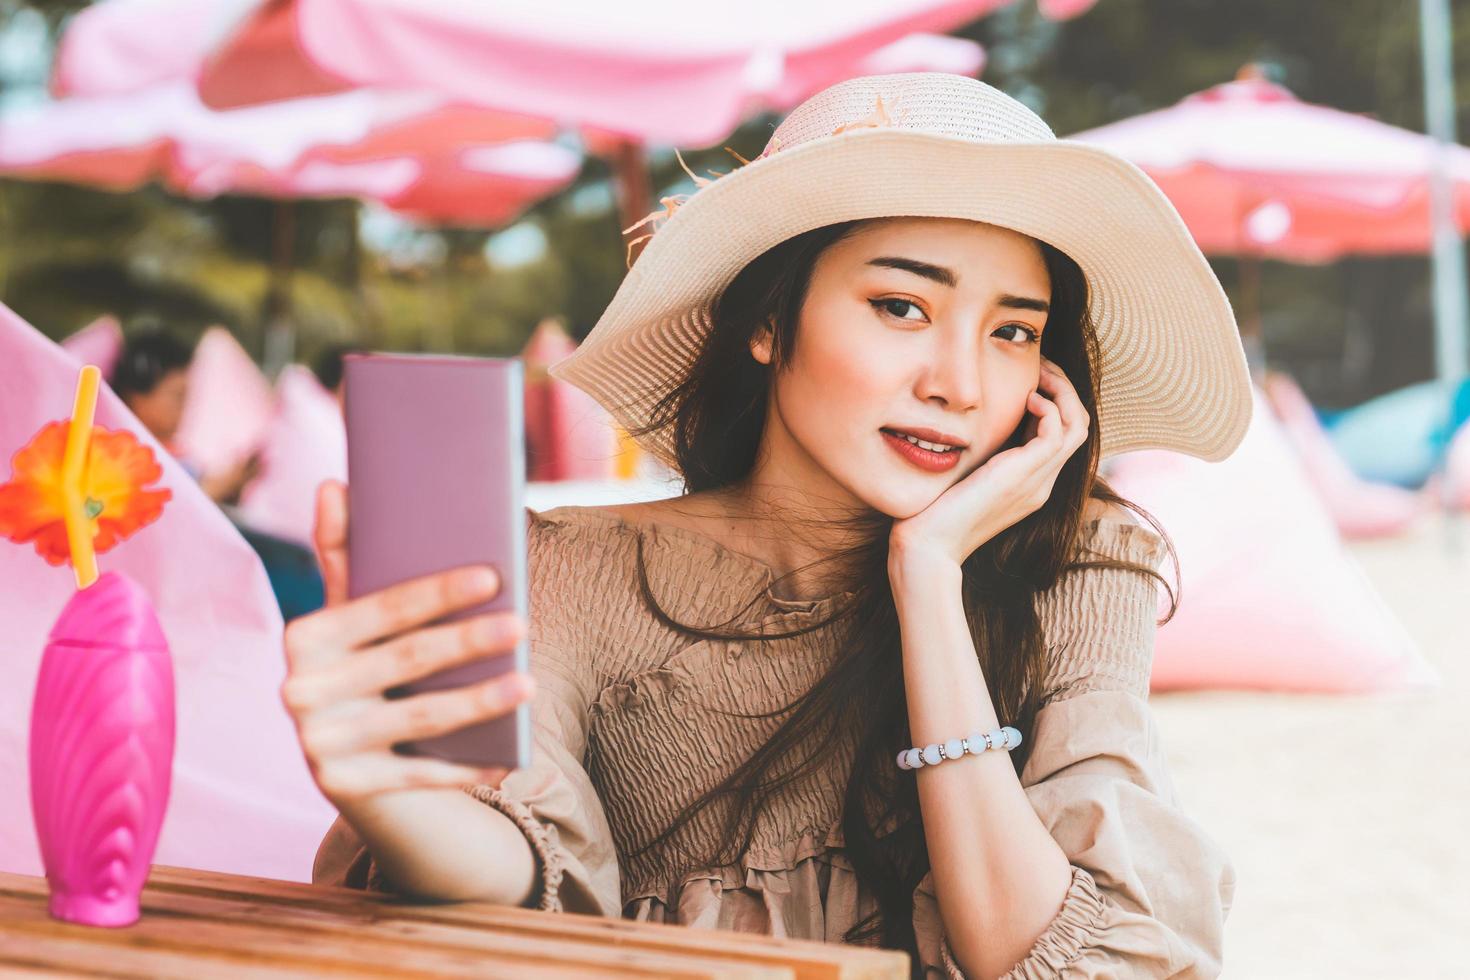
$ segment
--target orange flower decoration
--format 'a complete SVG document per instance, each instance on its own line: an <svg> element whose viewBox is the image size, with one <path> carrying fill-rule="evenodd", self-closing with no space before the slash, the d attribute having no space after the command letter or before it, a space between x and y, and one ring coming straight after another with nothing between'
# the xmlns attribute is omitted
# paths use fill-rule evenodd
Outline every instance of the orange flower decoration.
<svg viewBox="0 0 1470 980"><path fill-rule="evenodd" d="M104 552L159 517L172 492L166 488L150 489L146 486L160 479L163 471L151 451L127 431L113 431L94 425L81 483L85 509L96 553ZM64 565L71 557L65 522L63 463L70 421L58 421L49 423L13 457L10 481L0 485L0 536L19 544L33 542L38 553L51 565Z"/></svg>

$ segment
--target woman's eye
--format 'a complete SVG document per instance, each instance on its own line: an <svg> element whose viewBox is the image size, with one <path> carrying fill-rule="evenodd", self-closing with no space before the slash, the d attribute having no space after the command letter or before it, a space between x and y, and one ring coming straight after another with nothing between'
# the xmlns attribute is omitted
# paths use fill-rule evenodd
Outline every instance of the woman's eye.
<svg viewBox="0 0 1470 980"><path fill-rule="evenodd" d="M1008 324L995 331L998 335L1005 331L1013 331L1010 336L1003 338L1022 343L1034 343L1039 341L1040 336L1038 332L1026 326L1019 324Z"/></svg>
<svg viewBox="0 0 1470 980"><path fill-rule="evenodd" d="M873 307L900 319L922 319L924 313L914 302L903 299L890 298L869 301ZM905 314L909 310L917 312L919 317L912 317Z"/></svg>

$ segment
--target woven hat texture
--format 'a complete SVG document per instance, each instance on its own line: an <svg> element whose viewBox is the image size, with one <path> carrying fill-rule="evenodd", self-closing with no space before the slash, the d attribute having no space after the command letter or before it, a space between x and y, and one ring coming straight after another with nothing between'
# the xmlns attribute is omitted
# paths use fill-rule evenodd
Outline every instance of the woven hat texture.
<svg viewBox="0 0 1470 980"><path fill-rule="evenodd" d="M847 220L899 216L964 218L1006 227L1051 244L1072 258L1084 273L1101 352L1096 420L1103 456L1144 448L1170 449L1212 461L1227 456L1243 438L1253 406L1248 369L1233 313L1221 285L1168 199L1139 168L1108 150L1056 138L1044 121L1018 100L979 80L940 72L854 78L816 94L788 114L759 158L696 188L658 228L579 350L551 367L551 373L589 392L625 429L646 425L652 404L686 373L710 329L710 306L741 269L762 252L804 231ZM644 448L672 465L672 435L665 427L639 439Z"/></svg>

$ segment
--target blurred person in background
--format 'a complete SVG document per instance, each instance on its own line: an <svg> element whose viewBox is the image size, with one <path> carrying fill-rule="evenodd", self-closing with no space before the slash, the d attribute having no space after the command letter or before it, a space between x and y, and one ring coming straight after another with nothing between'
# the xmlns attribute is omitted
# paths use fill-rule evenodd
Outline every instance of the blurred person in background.
<svg viewBox="0 0 1470 980"><path fill-rule="evenodd" d="M188 397L188 377L194 349L176 334L152 322L130 333L113 369L109 383L120 398L159 442L172 453L211 499L220 504L227 517L261 559L284 619L288 620L320 608L324 597L322 580L311 552L295 543L250 527L235 510L244 489L260 472L260 454L257 450L240 462L216 472L205 472L178 451L175 441L183 419Z"/></svg>
<svg viewBox="0 0 1470 980"><path fill-rule="evenodd" d="M112 388L155 438L178 459L213 500L222 504L236 504L244 488L260 473L260 457L256 452L238 463L219 471L205 472L178 452L175 442L183 418L188 395L188 377L193 355L192 347L175 334L156 324L149 324L129 334L108 381Z"/></svg>
<svg viewBox="0 0 1470 980"><path fill-rule="evenodd" d="M312 363L313 373L324 388L335 396L341 406L343 397L344 357L350 354L364 353L365 349L354 345L342 344L335 344L324 349Z"/></svg>

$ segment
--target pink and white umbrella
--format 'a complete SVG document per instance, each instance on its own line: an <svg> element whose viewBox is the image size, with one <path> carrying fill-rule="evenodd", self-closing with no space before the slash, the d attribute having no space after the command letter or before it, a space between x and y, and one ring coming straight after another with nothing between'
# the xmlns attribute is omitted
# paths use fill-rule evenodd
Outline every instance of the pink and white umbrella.
<svg viewBox="0 0 1470 980"><path fill-rule="evenodd" d="M115 189L132 189L154 178L180 193L203 197L231 191L278 198L351 196L369 199L422 220L484 226L504 223L533 202L566 186L582 167L579 153L545 140L554 130L549 122L451 106L431 97L360 91L224 112L206 110L188 82L173 82L130 94L68 99L12 111L0 116L0 173L26 178L61 180Z"/></svg>
<svg viewBox="0 0 1470 980"><path fill-rule="evenodd" d="M256 0L105 0L87 5L71 17L55 48L50 81L51 93L58 98L107 96L140 92L164 84L193 80L207 53L256 6Z"/></svg>
<svg viewBox="0 0 1470 980"><path fill-rule="evenodd" d="M704 147L725 138L753 109L809 93L856 71L863 58L912 33L941 32L966 24L1011 0L850 0L842 4L793 4L786 0L757 0L737 5L707 5L692 16L687 0L649 0L633 5L574 0L455 5L421 0L271 0L260 4L216 50L200 72L200 90L207 104L223 108L365 87L433 91L457 101L520 112L615 133L641 141Z"/></svg>
<svg viewBox="0 0 1470 980"><path fill-rule="evenodd" d="M1068 137L1113 150L1139 166L1165 191L1205 253L1241 254L1303 262L1325 262L1350 254L1426 253L1431 243L1429 190L1436 145L1429 137L1347 112L1302 102L1285 88L1257 77L1244 77L1184 98L1179 104ZM1461 229L1470 229L1470 148L1451 146L1446 160L1454 185L1456 219Z"/></svg>
<svg viewBox="0 0 1470 980"><path fill-rule="evenodd" d="M223 108L367 87L377 91L431 91L465 105L464 116L490 126L508 110L579 127L591 151L611 157L623 189L619 205L629 222L648 210L647 176L640 145L669 138L685 145L718 141L755 108L786 109L820 88L855 74L932 70L977 74L985 64L983 48L969 40L909 32L957 25L1012 0L907 0L903 3L866 0L839 8L806 9L764 0L755 9L721 10L694 22L671 0L616 9L579 0L459 8L425 3L302 10L314 25L322 12L357 25L336 40L313 32L310 40L334 50L339 40L367 59L367 75L321 81L295 36L297 11L284 4L256 4L253 12L239 0L106 0L77 15L58 49L52 90L67 95L132 93L163 82L226 78L231 90ZM383 156L371 160L319 154L299 176L297 194L343 193L377 199L406 214L438 220L456 220L467 205L451 177L473 175L489 151L461 158L448 180L422 182L402 191L414 169L407 159ZM515 155L520 166L501 172L502 198L550 193L546 172L566 165L549 150L525 150ZM438 144L447 129L442 123L403 147L418 154ZM489 89L468 78L453 82L452 62L473 66L477 76L494 75L497 83ZM232 26L233 61L218 70L214 42ZM465 223L489 224L512 216L518 208L492 206ZM382 28L388 47L370 54L362 31ZM668 24L680 24L678 40L668 41ZM771 29L753 27L752 16Z"/></svg>
<svg viewBox="0 0 1470 980"><path fill-rule="evenodd" d="M164 83L196 80L210 51L258 5L256 0L105 0L78 11L57 46L51 80L52 93L59 97L115 95L139 92ZM854 74L877 74L916 71L940 71L975 76L984 69L985 50L972 40L939 34L915 33L887 43L853 63L836 63L837 75L828 79L812 78L804 88L784 72L783 59L771 55L753 62L753 84L765 87L764 95L771 109L783 110L795 105L816 89ZM1038 5L1047 16L1060 19L1078 15L1096 0L1040 0ZM481 122L489 115L482 106L476 111Z"/></svg>

